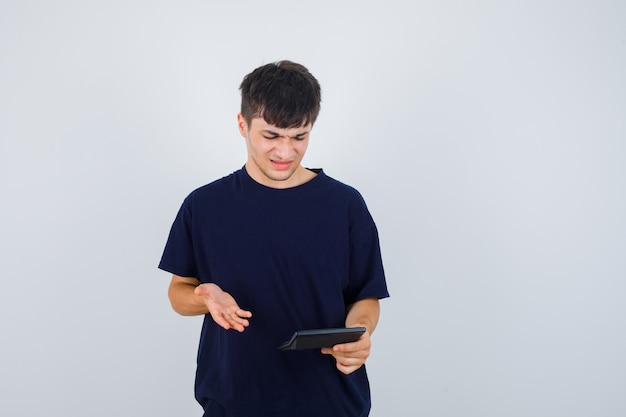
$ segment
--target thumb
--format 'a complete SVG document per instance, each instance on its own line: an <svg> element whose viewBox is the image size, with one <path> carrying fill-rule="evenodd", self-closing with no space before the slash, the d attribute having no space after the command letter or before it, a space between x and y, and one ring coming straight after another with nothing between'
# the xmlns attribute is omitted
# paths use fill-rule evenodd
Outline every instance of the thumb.
<svg viewBox="0 0 626 417"><path fill-rule="evenodd" d="M198 295L199 296L205 296L209 294L209 289L204 285L198 285L194 290L194 294Z"/></svg>

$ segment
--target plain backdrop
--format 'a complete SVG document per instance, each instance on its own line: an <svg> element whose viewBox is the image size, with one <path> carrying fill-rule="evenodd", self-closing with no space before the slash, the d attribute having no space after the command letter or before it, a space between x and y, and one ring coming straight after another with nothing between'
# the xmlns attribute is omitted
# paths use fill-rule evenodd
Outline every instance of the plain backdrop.
<svg viewBox="0 0 626 417"><path fill-rule="evenodd" d="M360 189L378 225L391 298L385 300L368 367L373 395L372 416L483 417L626 416L626 4L622 1L263 1L0 1L0 392L0 416L201 416L192 394L200 318L180 317L173 312L165 295L170 276L156 268L177 207L191 190L240 168L245 161L245 146L236 129L240 80L257 66L285 58L301 62L320 80L324 104L304 162Z"/></svg>

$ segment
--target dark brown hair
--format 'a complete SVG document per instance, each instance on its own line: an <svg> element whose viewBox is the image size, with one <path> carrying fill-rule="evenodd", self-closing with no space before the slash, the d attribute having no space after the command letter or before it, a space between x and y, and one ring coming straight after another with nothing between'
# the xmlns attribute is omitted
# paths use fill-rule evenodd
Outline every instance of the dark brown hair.
<svg viewBox="0 0 626 417"><path fill-rule="evenodd" d="M285 60L260 66L244 77L240 87L242 100L241 105L241 113L249 125L254 117L262 118L268 123L280 128L292 128L315 123L320 110L321 96L321 89L317 80L303 65Z"/></svg>

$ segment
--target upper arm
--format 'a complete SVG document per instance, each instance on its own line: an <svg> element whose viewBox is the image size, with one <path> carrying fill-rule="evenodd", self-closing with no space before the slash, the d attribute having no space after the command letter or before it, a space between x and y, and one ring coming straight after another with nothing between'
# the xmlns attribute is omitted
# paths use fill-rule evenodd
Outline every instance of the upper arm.
<svg viewBox="0 0 626 417"><path fill-rule="evenodd" d="M171 279L170 286L180 284L184 284L196 286L200 285L200 281L196 278L190 277L182 277L174 274Z"/></svg>

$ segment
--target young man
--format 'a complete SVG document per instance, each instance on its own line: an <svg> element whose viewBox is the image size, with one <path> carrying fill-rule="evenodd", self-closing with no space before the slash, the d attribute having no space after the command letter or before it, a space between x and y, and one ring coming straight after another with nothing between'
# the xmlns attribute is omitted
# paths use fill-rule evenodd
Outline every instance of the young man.
<svg viewBox="0 0 626 417"><path fill-rule="evenodd" d="M195 394L207 417L324 416L367 417L370 409L370 391L364 364L370 353L371 337L379 317L379 299L388 296L382 264L376 227L361 196L356 190L329 177L320 169L310 170L301 165L320 106L321 94L318 81L301 65L286 60L260 67L245 77L241 85L242 105L238 120L239 130L246 142L248 158L244 168L192 192L185 200L174 222L159 267L173 274L168 295L175 311L183 315L205 315L198 355ZM297 330L364 326L366 331L358 341L319 350L281 351L276 348Z"/></svg>

